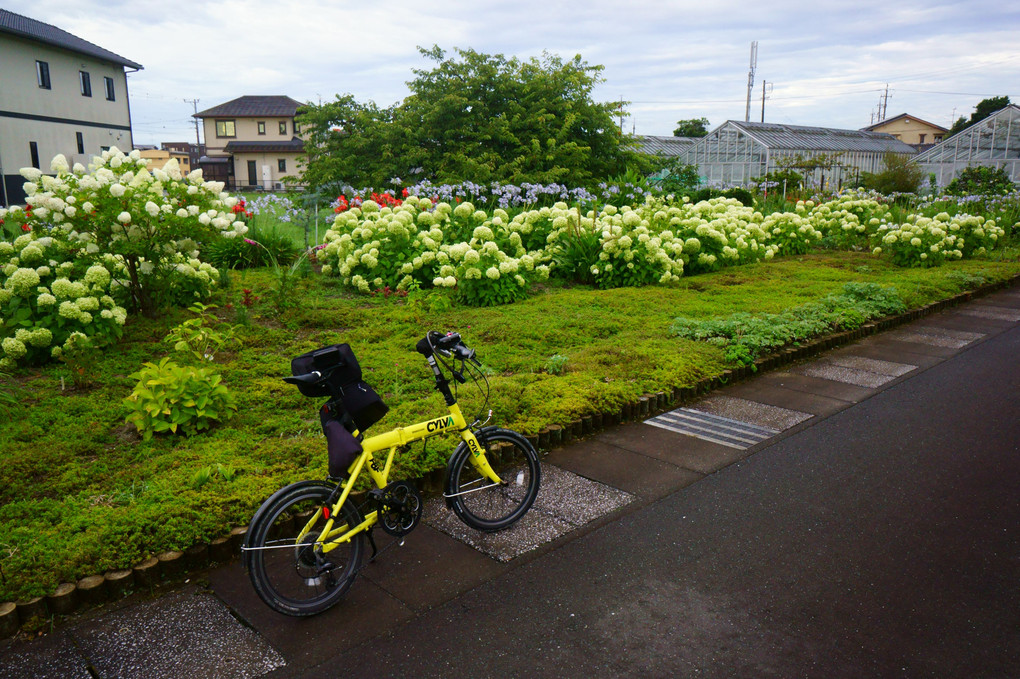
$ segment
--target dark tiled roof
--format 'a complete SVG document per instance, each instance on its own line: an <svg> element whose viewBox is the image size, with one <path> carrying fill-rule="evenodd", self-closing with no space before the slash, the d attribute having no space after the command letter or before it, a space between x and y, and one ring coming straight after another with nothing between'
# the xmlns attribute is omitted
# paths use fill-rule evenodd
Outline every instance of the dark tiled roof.
<svg viewBox="0 0 1020 679"><path fill-rule="evenodd" d="M194 114L193 117L203 118L228 117L293 117L301 103L287 96L281 95L271 96L243 96L225 103Z"/></svg>
<svg viewBox="0 0 1020 679"><path fill-rule="evenodd" d="M107 61L134 69L143 69L142 65L127 59L56 27L0 8L0 33L5 33L40 42Z"/></svg>
<svg viewBox="0 0 1020 679"><path fill-rule="evenodd" d="M247 153L274 152L303 152L303 141L297 138L290 139L292 140L282 142L274 141L231 141L225 146L224 151L228 153Z"/></svg>

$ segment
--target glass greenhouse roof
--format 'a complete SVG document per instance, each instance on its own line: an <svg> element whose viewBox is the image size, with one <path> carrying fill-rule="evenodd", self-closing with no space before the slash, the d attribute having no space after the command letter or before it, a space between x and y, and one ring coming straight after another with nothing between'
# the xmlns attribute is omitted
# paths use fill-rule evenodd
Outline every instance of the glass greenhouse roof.
<svg viewBox="0 0 1020 679"><path fill-rule="evenodd" d="M888 134L845 129L814 127L780 124L737 121L731 120L724 124L734 127L770 149L817 151L884 152L888 151L913 155L916 149Z"/></svg>

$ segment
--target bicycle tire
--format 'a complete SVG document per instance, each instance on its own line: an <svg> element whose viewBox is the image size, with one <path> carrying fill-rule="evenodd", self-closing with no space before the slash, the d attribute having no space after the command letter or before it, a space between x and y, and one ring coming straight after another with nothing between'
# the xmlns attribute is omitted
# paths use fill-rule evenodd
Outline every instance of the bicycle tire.
<svg viewBox="0 0 1020 679"><path fill-rule="evenodd" d="M365 543L364 533L357 534L349 541L324 554L318 552L310 543L326 523L322 510L336 486L320 482L301 482L278 491L259 509L249 527L245 544L244 561L256 594L272 609L289 616L304 617L319 613L336 604L347 592L355 580L364 557ZM359 525L363 518L349 500L341 508L340 516L335 517L334 528ZM301 547L297 544L298 534L316 517L311 531L304 536Z"/></svg>
<svg viewBox="0 0 1020 679"><path fill-rule="evenodd" d="M447 468L446 497L448 505L465 524L482 532L496 532L510 527L529 511L538 494L541 480L541 469L537 451L523 436L513 430L490 428L476 432L476 437L485 450L490 464L505 482L497 485L479 473L471 463L472 454L463 443L452 455Z"/></svg>

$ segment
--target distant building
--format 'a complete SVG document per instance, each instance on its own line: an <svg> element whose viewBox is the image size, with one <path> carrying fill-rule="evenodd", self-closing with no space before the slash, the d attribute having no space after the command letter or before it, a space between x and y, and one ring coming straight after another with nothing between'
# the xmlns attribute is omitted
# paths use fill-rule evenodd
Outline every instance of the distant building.
<svg viewBox="0 0 1020 679"><path fill-rule="evenodd" d="M862 172L877 173L885 169L885 154L889 152L912 157L917 153L913 147L888 134L864 131L729 120L689 147L682 157L685 164L696 165L704 181L710 184L725 186L747 185L755 178L795 165L793 169L804 177L808 186L837 189L847 183L856 182Z"/></svg>
<svg viewBox="0 0 1020 679"><path fill-rule="evenodd" d="M192 169L189 154L186 152L172 151L164 149L143 149L139 147L141 157L149 161L149 170L160 169L172 158L176 159L183 174L189 173Z"/></svg>
<svg viewBox="0 0 1020 679"><path fill-rule="evenodd" d="M71 163L88 164L92 157L113 146L126 150L133 148L128 92L127 73L142 70L141 65L48 24L0 8L0 169L3 181L0 187L0 205L21 204L25 198L20 168L32 166L48 172L52 157L62 153Z"/></svg>
<svg viewBox="0 0 1020 679"><path fill-rule="evenodd" d="M862 131L875 132L890 134L901 141L914 147L919 151L925 150L942 141L948 129L904 113L871 125L862 129Z"/></svg>
<svg viewBox="0 0 1020 679"><path fill-rule="evenodd" d="M189 158L189 163L192 168L197 168L199 165L199 159L206 154L206 145L186 142L164 142L159 146L164 150L187 154Z"/></svg>
<svg viewBox="0 0 1020 679"><path fill-rule="evenodd" d="M231 190L283 190L290 187L282 179L287 176L300 176L304 169L297 162L305 148L294 118L301 103L287 96L243 96L195 114L203 122L206 144L206 154L198 161L206 178L224 181Z"/></svg>

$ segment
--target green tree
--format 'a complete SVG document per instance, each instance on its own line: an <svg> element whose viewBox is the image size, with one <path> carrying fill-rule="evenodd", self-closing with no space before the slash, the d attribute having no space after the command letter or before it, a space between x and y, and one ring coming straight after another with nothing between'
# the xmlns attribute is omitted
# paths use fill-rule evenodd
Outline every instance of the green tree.
<svg viewBox="0 0 1020 679"><path fill-rule="evenodd" d="M708 130L709 120L704 117L700 118L680 120L676 122L677 126L673 133L673 136L682 137L703 137L708 135Z"/></svg>
<svg viewBox="0 0 1020 679"><path fill-rule="evenodd" d="M961 171L959 175L947 186L946 193L952 195L1003 195L1016 190L1017 186L1012 180L1007 172L1001 168L997 168L981 166L970 166Z"/></svg>
<svg viewBox="0 0 1020 679"><path fill-rule="evenodd" d="M865 188L872 189L884 194L899 193L916 193L925 177L923 170L914 162L913 158L907 155L894 153L890 151L884 155L885 170L876 174L866 173L862 175L862 183Z"/></svg>
<svg viewBox="0 0 1020 679"><path fill-rule="evenodd" d="M618 103L596 103L591 96L604 67L587 65L579 55L568 61L547 53L527 61L459 49L450 58L438 46L420 52L437 64L430 70L418 69L409 85L411 94L394 113L394 125L404 158L435 181L558 182L581 186L625 170L627 166L645 163L619 131L613 118Z"/></svg>
<svg viewBox="0 0 1020 679"><path fill-rule="evenodd" d="M961 116L952 126L949 130L946 136L948 137L956 134L987 118L1011 103L1008 96L1000 96L985 99L978 103L973 112L968 120Z"/></svg>
<svg viewBox="0 0 1020 679"><path fill-rule="evenodd" d="M372 102L360 105L351 94L336 95L336 100L317 105L308 104L298 109L297 122L306 135L305 152L302 158L305 168L302 179L309 189L338 195L341 185L346 183L357 187L380 186L391 177L397 160L389 138L393 109L380 109Z"/></svg>

